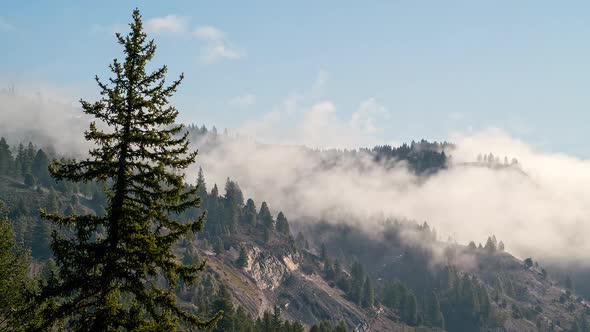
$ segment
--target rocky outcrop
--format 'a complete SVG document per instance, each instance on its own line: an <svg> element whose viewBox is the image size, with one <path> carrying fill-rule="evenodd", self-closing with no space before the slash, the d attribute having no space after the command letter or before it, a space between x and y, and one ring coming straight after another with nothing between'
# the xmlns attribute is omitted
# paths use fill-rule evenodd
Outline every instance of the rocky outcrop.
<svg viewBox="0 0 590 332"><path fill-rule="evenodd" d="M245 269L256 282L260 289L265 289L272 290L278 287L290 276L291 272L298 268L296 261L292 255L282 256L278 257L255 246L247 249L248 255L248 264Z"/></svg>

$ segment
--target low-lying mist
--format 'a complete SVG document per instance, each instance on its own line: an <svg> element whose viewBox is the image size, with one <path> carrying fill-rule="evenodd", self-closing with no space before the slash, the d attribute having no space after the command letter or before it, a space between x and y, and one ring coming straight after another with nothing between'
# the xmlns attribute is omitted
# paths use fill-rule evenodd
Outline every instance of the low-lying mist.
<svg viewBox="0 0 590 332"><path fill-rule="evenodd" d="M499 130L491 130L465 135L458 134L448 137L457 147L452 151L447 151L452 157L448 168L426 178L416 177L401 163L395 167L374 163L370 157L361 153L333 154L296 146L260 144L251 139L221 139L215 149L199 154L197 165L190 170L188 181L195 182L197 166L202 166L210 189L214 182L222 186L227 176L238 182L246 197L253 197L258 205L265 200L275 212L282 210L291 219L320 219L359 224L370 230L386 218L405 218L428 223L437 229L440 238L446 240L449 236L463 244L472 240L484 243L487 237L493 234L505 243L508 251L520 257L530 256L547 261L581 262L590 257L590 242L585 240L590 231L590 161L566 155L543 153ZM29 139L41 146L53 145L59 153L74 154L88 149L81 135L87 124L80 111L67 104L48 101L42 98L22 97L0 93L0 136L6 136L12 144ZM519 167L493 168L473 165L477 154L492 153L496 156L519 159Z"/></svg>
<svg viewBox="0 0 590 332"><path fill-rule="evenodd" d="M485 243L486 238L493 234L505 243L509 252L521 257L531 256L547 261L584 260L590 256L590 243L585 239L590 230L590 187L583 185L590 182L590 162L564 155L542 153L498 130L489 130L480 133L467 135L454 135L451 139L456 145L448 168L424 179L411 174L403 164L393 168L374 163L369 155L347 154L329 167L325 166L327 154L300 147L257 144L251 141L229 140L216 149L200 156L198 163L202 165L207 178L222 185L228 175L240 184L246 196L267 201L271 208L283 210L291 219L305 217L354 223L371 230L385 218L406 218L428 223L436 228L441 239L446 240L450 236L457 241L465 244L470 241ZM479 153L491 153L498 156L519 159L519 167L494 168L474 165Z"/></svg>

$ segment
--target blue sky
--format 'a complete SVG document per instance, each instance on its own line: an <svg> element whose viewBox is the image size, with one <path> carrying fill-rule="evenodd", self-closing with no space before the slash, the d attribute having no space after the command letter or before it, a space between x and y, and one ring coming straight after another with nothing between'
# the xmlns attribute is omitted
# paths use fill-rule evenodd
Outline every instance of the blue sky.
<svg viewBox="0 0 590 332"><path fill-rule="evenodd" d="M590 156L587 130L590 120L590 2L580 1L295 1L291 2L265 1L103 1L93 6L81 1L5 1L0 3L1 83L18 85L50 84L69 92L73 99L94 94L93 75L105 77L107 64L121 53L112 33L124 29L133 8L138 5L159 47L156 64L169 64L171 76L184 71L187 80L175 98L183 121L249 131L268 140L282 140L281 134L291 137L285 142L301 142L313 145L329 134L334 142L351 132L350 144L394 143L423 138L440 140L448 138L451 133L477 131L490 127L500 128L542 149ZM302 132L306 137L315 134L315 140L302 139Z"/></svg>

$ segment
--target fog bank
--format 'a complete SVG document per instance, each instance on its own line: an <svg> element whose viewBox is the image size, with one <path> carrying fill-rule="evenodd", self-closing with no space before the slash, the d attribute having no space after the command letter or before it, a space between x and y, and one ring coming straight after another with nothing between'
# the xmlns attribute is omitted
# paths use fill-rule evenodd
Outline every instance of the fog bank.
<svg viewBox="0 0 590 332"><path fill-rule="evenodd" d="M239 183L246 196L255 198L257 204L266 199L272 209L282 210L291 218L311 217L359 223L370 229L386 217L415 219L420 222L427 221L446 240L448 235L464 245L471 240L484 243L487 236L494 234L507 245L507 250L521 257L530 256L547 260L585 260L590 254L590 243L584 239L590 232L590 188L584 184L590 183L590 161L564 155L542 153L499 130L493 130L467 135L454 135L449 139L458 146L452 152L452 161L448 168L424 180L413 175L402 165L392 168L373 163L370 157L362 154L348 155L329 168L323 167L327 156L302 147L270 145L259 145L252 141L228 140L218 148L199 157L198 163L203 166L207 179L222 185L228 175ZM518 158L520 167L492 168L474 164L479 153L492 153L501 159L505 156Z"/></svg>
<svg viewBox="0 0 590 332"><path fill-rule="evenodd" d="M498 129L492 129L477 133L451 135L448 140L456 144L456 149L450 152L452 161L448 168L424 180L410 173L402 164L392 168L373 163L370 157L362 154L337 154L321 153L299 146L256 144L254 132L251 139L223 139L217 148L200 154L196 166L190 170L189 182L195 182L197 166L203 166L209 187L215 182L222 187L227 176L237 181L247 197L254 197L258 207L264 199L276 213L282 209L290 219L305 217L360 223L368 228L387 217L405 218L429 222L444 240L449 236L464 244L472 240L483 243L492 233L506 244L507 250L521 257L532 256L536 259L549 259L557 261L583 261L590 257L590 242L585 239L590 230L590 161L562 154L544 153ZM70 103L48 99L38 95L23 96L0 91L0 135L8 138L10 144L31 140L39 146L54 146L59 153L71 155L88 151L88 143L83 141L82 134L88 123L80 109ZM482 153L492 153L496 156L518 159L521 167L496 169L470 164ZM306 126L314 129L314 141L331 132L320 133L315 126ZM330 125L331 121L322 121L322 129ZM338 131L348 131L349 127L339 127ZM195 141L195 147L202 145Z"/></svg>

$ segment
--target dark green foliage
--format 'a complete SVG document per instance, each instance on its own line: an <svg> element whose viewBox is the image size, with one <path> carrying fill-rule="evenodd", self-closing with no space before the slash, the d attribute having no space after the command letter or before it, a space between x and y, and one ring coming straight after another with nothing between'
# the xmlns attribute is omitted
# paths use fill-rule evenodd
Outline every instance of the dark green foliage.
<svg viewBox="0 0 590 332"><path fill-rule="evenodd" d="M325 258L327 259L324 262L324 275L327 280L332 280L336 279L336 275L333 264L329 258Z"/></svg>
<svg viewBox="0 0 590 332"><path fill-rule="evenodd" d="M362 303L363 290L363 286L365 281L365 273L362 265L357 261L355 261L352 266L351 271L351 286L350 295L353 302L360 304Z"/></svg>
<svg viewBox="0 0 590 332"><path fill-rule="evenodd" d="M478 294L477 294L479 301L480 306L479 309L480 310L479 315L481 319L483 322L487 322L490 317L492 311L491 304L488 292L485 286L481 285L480 284L477 288Z"/></svg>
<svg viewBox="0 0 590 332"><path fill-rule="evenodd" d="M46 187L50 187L54 182L51 178L48 168L49 168L50 163L49 159L46 154L42 149L39 149L36 154L33 161L31 168L32 175L38 180L39 185Z"/></svg>
<svg viewBox="0 0 590 332"><path fill-rule="evenodd" d="M51 213L58 213L60 209L59 208L59 203L58 198L56 192L52 189L51 189L47 198L47 201L45 206L45 210Z"/></svg>
<svg viewBox="0 0 590 332"><path fill-rule="evenodd" d="M27 174L32 172L32 167L36 152L35 148L31 142L29 142L26 148L20 143L18 147L14 165L15 169L14 175L19 176L24 176Z"/></svg>
<svg viewBox="0 0 590 332"><path fill-rule="evenodd" d="M254 331L254 326L255 322L252 319L240 305L236 311L235 315L234 316L237 323L236 325L239 327L238 330L243 331Z"/></svg>
<svg viewBox="0 0 590 332"><path fill-rule="evenodd" d="M289 224L287 219L284 215L283 212L279 212L279 213L276 220L276 230L280 233L285 235L289 235L290 233Z"/></svg>
<svg viewBox="0 0 590 332"><path fill-rule="evenodd" d="M491 239L493 238L489 237L488 238L484 247L484 248L487 252L492 253L496 251L497 250L496 245L496 243Z"/></svg>
<svg viewBox="0 0 590 332"><path fill-rule="evenodd" d="M213 243L213 248L214 252L218 255L223 253L225 250L223 241L219 236L217 237L216 237Z"/></svg>
<svg viewBox="0 0 590 332"><path fill-rule="evenodd" d="M432 291L430 296L426 299L424 316L425 324L429 326L438 327L444 329L444 317L441 311L440 302L438 294L436 291Z"/></svg>
<svg viewBox="0 0 590 332"><path fill-rule="evenodd" d="M7 219L3 215L0 218L0 322L0 330L7 331L17 331L24 330L30 324L34 323L34 316L22 316L20 313L28 301L28 295L32 289L33 285L32 281L27 277L30 263L28 253L16 243L13 232Z"/></svg>
<svg viewBox="0 0 590 332"><path fill-rule="evenodd" d="M19 197L16 207L12 208L12 209L9 214L10 219L11 218L16 219L20 217L28 216L32 213L31 212L25 203L25 200L21 197Z"/></svg>
<svg viewBox="0 0 590 332"><path fill-rule="evenodd" d="M230 232L235 232L238 222L241 217L240 215L244 204L244 200L243 195L240 188L238 184L232 181L228 178L226 182L225 189L225 197L223 213L223 220L227 227Z"/></svg>
<svg viewBox="0 0 590 332"><path fill-rule="evenodd" d="M228 202L230 206L236 206L241 208L244 204L244 199L243 195L239 186L236 182L232 181L228 178L227 179L225 187L225 197Z"/></svg>
<svg viewBox="0 0 590 332"><path fill-rule="evenodd" d="M399 161L403 160L407 162L411 170L418 174L430 174L446 167L447 159L444 149L451 146L449 143L430 143L422 139L419 143L412 141L410 145L404 144L402 146L395 148L388 145L374 147L370 152L374 157L377 162L395 161Z"/></svg>
<svg viewBox="0 0 590 332"><path fill-rule="evenodd" d="M256 226L257 216L256 207L254 202L252 199L248 199L244 208L243 214L242 215L243 223L254 226L255 224Z"/></svg>
<svg viewBox="0 0 590 332"><path fill-rule="evenodd" d="M189 266L194 265L199 265L201 264L201 260L197 251L191 246L189 246L185 252L183 254L182 263Z"/></svg>
<svg viewBox="0 0 590 332"><path fill-rule="evenodd" d="M49 225L47 221L43 220L37 220L34 224L32 230L30 238L31 248L31 255L35 258L42 260L48 259L51 255L50 243L51 235L51 230Z"/></svg>
<svg viewBox="0 0 590 332"><path fill-rule="evenodd" d="M418 322L418 305L417 300L413 292L409 292L406 296L402 305L401 312L403 321L411 326L415 326Z"/></svg>
<svg viewBox="0 0 590 332"><path fill-rule="evenodd" d="M217 298L213 303L213 310L217 312L222 312L223 316L217 323L214 331L232 331L236 328L236 323L234 317L235 313L231 295L227 287L222 284L219 289L217 296Z"/></svg>
<svg viewBox="0 0 590 332"><path fill-rule="evenodd" d="M210 194L212 198L218 198L219 194L217 184L214 184L214 187L212 189Z"/></svg>
<svg viewBox="0 0 590 332"><path fill-rule="evenodd" d="M247 266L248 264L248 258L246 250L244 246L240 246L239 256L236 261L236 266L239 268L243 268Z"/></svg>
<svg viewBox="0 0 590 332"><path fill-rule="evenodd" d="M223 216L223 211L222 200L218 196L217 184L215 184L211 192L211 194L206 201L207 201L207 206L205 207L207 212L207 221L205 230L211 234L222 235L226 235L226 230L224 225Z"/></svg>
<svg viewBox="0 0 590 332"><path fill-rule="evenodd" d="M9 146L3 136L0 140L0 175L9 175L12 173L14 165L14 160Z"/></svg>
<svg viewBox="0 0 590 332"><path fill-rule="evenodd" d="M24 177L24 184L29 188L31 188L35 187L36 183L36 179L35 178L31 173L26 173Z"/></svg>
<svg viewBox="0 0 590 332"><path fill-rule="evenodd" d="M524 266L527 268L531 268L533 266L533 262L531 258L526 258L524 261Z"/></svg>
<svg viewBox="0 0 590 332"><path fill-rule="evenodd" d="M272 312L268 311L264 312L262 316L254 320L242 307L234 305L232 293L228 287L223 284L219 284L211 275L206 275L203 279L199 286L190 286L182 296L187 296L186 300L191 302L203 309L214 313L220 310L224 312L223 318L219 320L213 330L214 331L256 332L260 331L275 332L303 332L304 328L300 323L283 320L281 316L281 310L277 305Z"/></svg>
<svg viewBox="0 0 590 332"><path fill-rule="evenodd" d="M273 310L272 323L271 322L272 328L273 330L278 331L283 327L283 321L281 318L281 311L279 307L275 305Z"/></svg>
<svg viewBox="0 0 590 332"><path fill-rule="evenodd" d="M310 330L310 332L345 332L347 331L346 327L342 321L340 321L336 326L332 325L332 323L327 321L323 321L318 324L313 325Z"/></svg>
<svg viewBox="0 0 590 332"><path fill-rule="evenodd" d="M259 218L263 225L267 228L272 228L274 224L274 222L271 214L266 202L262 202L260 210L258 214Z"/></svg>
<svg viewBox="0 0 590 332"><path fill-rule="evenodd" d="M362 304L365 307L372 307L374 304L374 290L370 281L369 277L366 277L363 287Z"/></svg>
<svg viewBox="0 0 590 332"><path fill-rule="evenodd" d="M55 282L59 277L59 272L57 264L54 259L50 258L44 266L41 272L41 279L42 285L46 285L50 283Z"/></svg>
<svg viewBox="0 0 590 332"><path fill-rule="evenodd" d="M451 288L447 290L449 296L441 300L441 305L445 320L445 325L448 330L473 330L487 323L491 314L491 305L487 289L473 278L466 274L461 277L456 276L457 283Z"/></svg>
<svg viewBox="0 0 590 332"><path fill-rule="evenodd" d="M197 193L199 197L203 198L207 196L207 191L206 184L202 168L200 166L199 168L197 182Z"/></svg>
<svg viewBox="0 0 590 332"><path fill-rule="evenodd" d="M409 291L405 285L396 279L395 281L391 281L387 283L384 289L382 299L383 304L393 309L401 309L405 303L406 297Z"/></svg>
<svg viewBox="0 0 590 332"><path fill-rule="evenodd" d="M171 215L199 205L195 189L186 190L181 171L194 162L197 153L188 151L187 135L181 135L183 127L174 123L178 113L168 100L176 90L183 77L165 86L166 65L150 73L146 69L156 50L155 43L146 39L139 11L135 9L128 36L117 34L117 39L124 50L125 58L122 63L115 59L110 66L113 76L107 85L96 78L103 99L93 103L81 101L83 111L110 128L104 132L92 122L84 137L95 144L88 159L80 161L73 160L56 162L52 165L51 174L58 181L86 182L91 181L110 183L105 216L77 215L74 208L65 215L42 212L43 217L70 231L72 236L64 237L54 231L52 245L61 278L44 286L39 299L45 320L40 329L50 328L56 321L65 320L68 330L146 330L175 331L180 323L202 328L212 325L213 321L205 321L178 306L174 291L180 281L191 284L204 266L185 266L178 262L172 250L175 243L190 232L198 232L203 228L204 218L183 223L173 220ZM30 167L22 164L23 169L28 171Z"/></svg>

